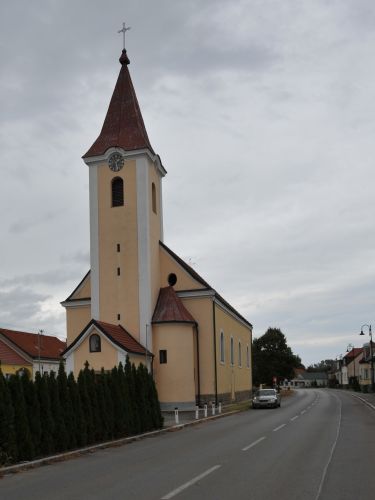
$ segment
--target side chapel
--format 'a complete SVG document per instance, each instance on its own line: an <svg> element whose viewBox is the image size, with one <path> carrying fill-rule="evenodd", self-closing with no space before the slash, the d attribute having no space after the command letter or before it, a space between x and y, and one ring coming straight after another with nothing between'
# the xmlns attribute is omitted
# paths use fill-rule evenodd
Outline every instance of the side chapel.
<svg viewBox="0 0 375 500"><path fill-rule="evenodd" d="M161 160L152 147L148 137L128 68L130 62L124 48L120 58L121 68L100 135L82 157L89 170L90 221L90 270L62 305L66 308L67 326L67 347L63 354L67 370L77 376L87 360L91 368L109 370L125 360L127 355L134 364L144 363L153 374L162 408L189 408L197 404L210 401L225 402L249 398L252 385L251 362L252 325L214 290L201 276L170 249L163 241L162 180L167 173Z"/></svg>

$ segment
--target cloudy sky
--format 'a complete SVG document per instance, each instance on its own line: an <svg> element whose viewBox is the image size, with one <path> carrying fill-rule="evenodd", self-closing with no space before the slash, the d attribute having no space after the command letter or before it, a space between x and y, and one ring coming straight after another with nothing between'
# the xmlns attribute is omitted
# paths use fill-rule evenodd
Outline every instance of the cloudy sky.
<svg viewBox="0 0 375 500"><path fill-rule="evenodd" d="M120 67L121 35L116 33L124 19L131 28L126 37L130 69L151 142L169 173L164 180L165 243L186 260L254 325L254 336L261 336L269 326L280 327L292 348L308 364L344 353L349 343L360 346L363 339L357 336L362 324L375 322L375 165L375 3L371 0L131 0L3 0L0 5L0 226L1 230L0 277L0 326L65 336L65 313L59 302L67 297L89 268L88 170L81 158L99 133Z"/></svg>

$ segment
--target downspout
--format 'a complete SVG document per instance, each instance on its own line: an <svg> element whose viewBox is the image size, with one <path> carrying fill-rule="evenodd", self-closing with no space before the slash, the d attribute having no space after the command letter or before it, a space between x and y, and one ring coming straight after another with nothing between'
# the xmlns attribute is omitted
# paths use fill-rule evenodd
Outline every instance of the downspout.
<svg viewBox="0 0 375 500"><path fill-rule="evenodd" d="M197 351L197 377L198 387L197 402L198 406L200 405L201 401L200 380L200 365L199 346L199 337L198 324L195 325L196 331Z"/></svg>
<svg viewBox="0 0 375 500"><path fill-rule="evenodd" d="M213 333L214 353L214 361L215 381L215 404L217 407L218 403L217 384L217 367L216 338L216 324L215 303L215 296L213 299Z"/></svg>

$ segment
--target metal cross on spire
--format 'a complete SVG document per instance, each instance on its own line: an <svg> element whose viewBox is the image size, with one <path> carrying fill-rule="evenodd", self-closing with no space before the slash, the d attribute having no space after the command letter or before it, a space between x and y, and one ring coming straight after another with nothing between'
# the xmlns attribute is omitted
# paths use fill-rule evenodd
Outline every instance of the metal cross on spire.
<svg viewBox="0 0 375 500"><path fill-rule="evenodd" d="M123 21L123 26L121 30L118 31L118 33L123 33L123 48L125 51L125 35L126 31L130 30L132 28L130 27L126 27L125 21L124 23Z"/></svg>

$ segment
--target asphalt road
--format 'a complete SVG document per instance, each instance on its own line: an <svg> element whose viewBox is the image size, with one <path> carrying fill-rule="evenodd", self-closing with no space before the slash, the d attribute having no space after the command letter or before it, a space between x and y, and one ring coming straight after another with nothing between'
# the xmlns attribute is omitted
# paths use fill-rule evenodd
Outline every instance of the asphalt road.
<svg viewBox="0 0 375 500"><path fill-rule="evenodd" d="M111 448L70 460L7 476L0 480L0 500L52 500L173 499L192 499L333 500L372 500L375 496L375 411L347 393L339 391L311 389L297 391L295 396L283 399L281 408L253 410L135 442L118 448Z"/></svg>

